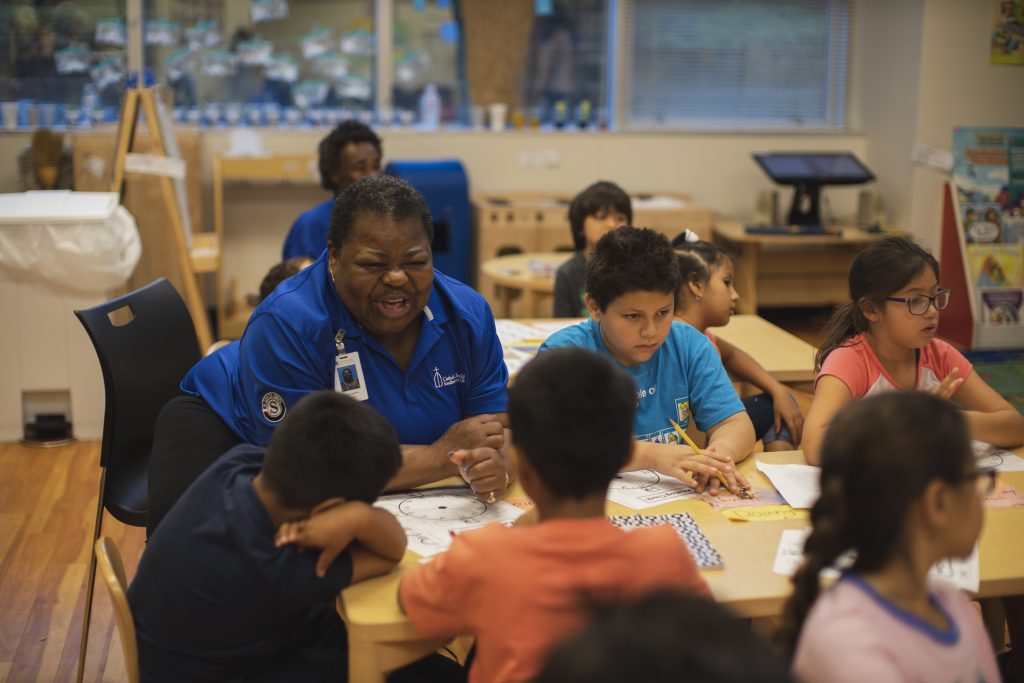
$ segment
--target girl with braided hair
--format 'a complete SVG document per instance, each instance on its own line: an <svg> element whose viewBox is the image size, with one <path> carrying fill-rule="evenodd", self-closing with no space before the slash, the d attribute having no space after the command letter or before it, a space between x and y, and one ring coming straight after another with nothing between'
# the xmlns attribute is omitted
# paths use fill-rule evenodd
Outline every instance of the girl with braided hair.
<svg viewBox="0 0 1024 683"><path fill-rule="evenodd" d="M822 448L821 495L811 511L812 529L805 545L803 562L793 578L794 590L784 609L783 639L793 658L794 675L804 683L947 681L999 683L995 657L977 612L957 587L929 575L930 567L943 558L969 556L982 528L983 498L995 483L995 470L976 471L964 415L946 400L920 392L891 392L857 401L839 412L830 426ZM819 596L819 573L851 550L855 559L838 582Z"/></svg>

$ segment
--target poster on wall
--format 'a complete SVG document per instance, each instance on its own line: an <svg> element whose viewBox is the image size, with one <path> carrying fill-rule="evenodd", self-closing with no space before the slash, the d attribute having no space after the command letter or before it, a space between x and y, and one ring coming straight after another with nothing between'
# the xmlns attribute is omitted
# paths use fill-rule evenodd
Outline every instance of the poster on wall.
<svg viewBox="0 0 1024 683"><path fill-rule="evenodd" d="M1024 0L994 0L995 10L995 18L991 41L991 63L1002 64L1024 64Z"/></svg>

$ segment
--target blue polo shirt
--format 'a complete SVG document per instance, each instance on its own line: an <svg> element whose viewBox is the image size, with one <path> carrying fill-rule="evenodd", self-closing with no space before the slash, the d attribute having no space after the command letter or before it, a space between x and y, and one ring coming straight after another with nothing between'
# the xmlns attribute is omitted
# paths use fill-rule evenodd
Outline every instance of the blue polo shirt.
<svg viewBox="0 0 1024 683"><path fill-rule="evenodd" d="M564 329L548 337L538 352L561 347L580 347L605 354L620 368L632 377L636 386L637 408L633 433L638 440L675 444L679 439L668 419L673 419L685 428L692 413L699 430L703 431L733 415L744 411L744 407L730 381L720 359L707 337L689 325L675 321L666 340L647 361L635 366L624 366L610 354L601 336L599 325L590 319Z"/></svg>
<svg viewBox="0 0 1024 683"><path fill-rule="evenodd" d="M363 376L359 379L368 393L367 402L390 421L404 444L433 444L453 423L472 415L506 411L508 375L491 310L483 297L471 288L435 270L432 290L424 313L419 338L407 370L403 372L390 353L375 338L365 332L342 303L330 278L325 251L312 265L284 282L255 310L241 339L204 358L188 373L180 386L184 392L203 398L244 442L265 445L282 417L301 397L316 390L335 389L336 332L344 330L344 353L358 352Z"/></svg>
<svg viewBox="0 0 1024 683"><path fill-rule="evenodd" d="M282 251L282 261L295 257L307 256L316 259L326 247L331 215L334 203L334 196L320 204L300 214L293 223L286 237Z"/></svg>

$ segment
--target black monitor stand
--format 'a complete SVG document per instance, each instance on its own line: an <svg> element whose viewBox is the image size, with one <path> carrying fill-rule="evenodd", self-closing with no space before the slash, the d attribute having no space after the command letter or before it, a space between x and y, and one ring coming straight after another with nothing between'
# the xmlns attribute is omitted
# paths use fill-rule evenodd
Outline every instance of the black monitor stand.
<svg viewBox="0 0 1024 683"><path fill-rule="evenodd" d="M808 225L823 225L820 210L820 194L822 185L818 183L795 183L793 199L788 218L788 224L801 226Z"/></svg>

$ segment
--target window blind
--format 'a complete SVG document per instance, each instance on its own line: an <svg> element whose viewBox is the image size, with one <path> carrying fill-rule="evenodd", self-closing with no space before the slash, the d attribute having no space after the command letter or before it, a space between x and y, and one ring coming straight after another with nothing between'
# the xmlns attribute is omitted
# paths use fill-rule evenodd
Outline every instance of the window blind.
<svg viewBox="0 0 1024 683"><path fill-rule="evenodd" d="M636 130L668 128L681 129L841 129L844 124L849 37L853 0L631 0L624 8L624 128Z"/></svg>

